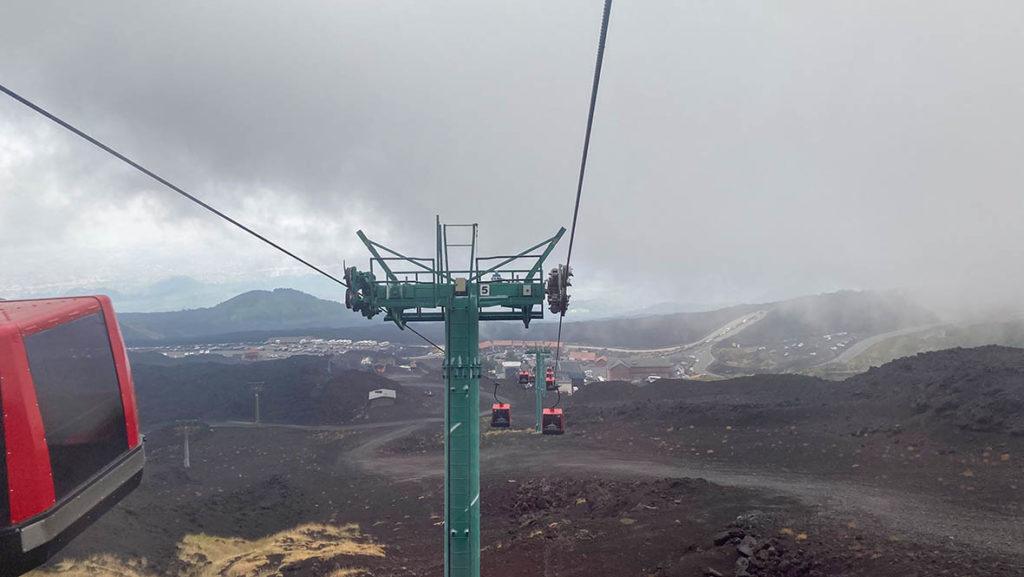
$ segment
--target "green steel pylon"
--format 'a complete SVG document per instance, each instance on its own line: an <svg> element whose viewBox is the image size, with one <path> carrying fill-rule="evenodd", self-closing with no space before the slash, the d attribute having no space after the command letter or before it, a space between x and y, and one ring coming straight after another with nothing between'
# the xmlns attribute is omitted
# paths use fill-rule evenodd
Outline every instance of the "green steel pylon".
<svg viewBox="0 0 1024 577"><path fill-rule="evenodd" d="M354 267L345 269L347 307L370 318L382 312L402 330L409 321L444 321L446 330L444 372L446 376L444 550L445 577L480 577L480 554L479 381L481 374L479 351L479 322L491 320L521 320L528 328L530 320L543 318L545 284L542 277L544 262L566 230L562 227L555 235L513 256L477 257L476 252L477 225L442 225L438 217L436 255L432 258L407 257L367 238L362 231L356 232L372 255L369 272L360 272ZM451 266L450 249L470 253L465 268ZM448 229L469 229L470 239L463 242L448 242ZM413 267L408 270L393 270L396 262ZM376 279L375 268L383 273L384 279ZM495 261L499 262L482 270L483 266ZM536 387L542 385L538 375Z"/></svg>
<svg viewBox="0 0 1024 577"><path fill-rule="evenodd" d="M543 433L542 413L544 404L544 400L546 392L546 382L543 382L546 371L547 363L546 357L550 355L550 350L546 348L531 348L526 351L527 354L533 354L536 360L535 377L536 411L536 433Z"/></svg>

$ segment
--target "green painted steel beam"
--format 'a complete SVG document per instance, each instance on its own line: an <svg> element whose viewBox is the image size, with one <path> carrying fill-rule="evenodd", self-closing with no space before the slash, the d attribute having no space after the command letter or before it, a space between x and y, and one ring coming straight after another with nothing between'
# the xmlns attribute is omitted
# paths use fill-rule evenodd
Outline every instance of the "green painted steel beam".
<svg viewBox="0 0 1024 577"><path fill-rule="evenodd" d="M559 231L552 238L550 243L544 252L539 258L537 262L528 275L526 280L532 280L535 274L540 273L541 277L543 273L543 264L546 259L554 248L557 243L566 231L565 227L561 227Z"/></svg>
<svg viewBox="0 0 1024 577"><path fill-rule="evenodd" d="M383 268L389 279L393 282L398 282L398 280L379 253L376 248L376 243L369 240L361 230L357 230L357 235L371 253L378 263Z"/></svg>
<svg viewBox="0 0 1024 577"><path fill-rule="evenodd" d="M546 382L542 382L545 376L547 364L546 357L550 355L550 349L532 348L526 351L527 354L533 354L536 360L535 377L536 413L536 433L543 433L542 415L546 390Z"/></svg>
<svg viewBox="0 0 1024 577"><path fill-rule="evenodd" d="M447 338L446 353L447 398L445 427L447 431L445 457L446 462L445 523L446 536L445 549L446 577L479 577L480 540L479 429L479 381L481 374L479 355L479 323L476 297L471 296L455 296L447 312L446 329Z"/></svg>
<svg viewBox="0 0 1024 577"><path fill-rule="evenodd" d="M371 272L353 274L357 282L351 306L370 318L381 311L401 328L409 321L444 321L446 330L444 371L446 384L445 395L445 532L444 551L445 577L480 577L480 531L479 382L481 375L479 352L479 322L494 320L529 320L543 318L545 283L532 280L533 275L543 268L544 261L565 229L529 250L548 245L527 278L497 282L472 282L485 274L474 271L476 243L475 224L472 242L470 271L464 271L466 278L455 278L455 273L447 268L448 247L446 230L438 217L436 259L431 270L422 263L430 259L412 259L367 238L361 231L357 233L372 255L371 263L378 262L387 275L387 280L377 280ZM405 260L430 273L433 283L400 281L386 260ZM544 389L543 374L546 366L545 351L538 354L537 403L537 425L540 432ZM397 259L384 259L380 251L393 255ZM464 283L465 293L455 288Z"/></svg>
<svg viewBox="0 0 1024 577"><path fill-rule="evenodd" d="M563 226L555 235L521 252L514 256L507 257L505 260L474 276L472 280L480 280L484 279L486 275L496 271L497 269L518 259L528 257L535 250L547 244L547 246L543 253L537 256L537 263L531 268L526 280L530 280L536 272L542 267L545 260L566 230Z"/></svg>
<svg viewBox="0 0 1024 577"><path fill-rule="evenodd" d="M406 310L400 311L396 310L392 311L386 311L385 320L390 321L395 320L395 315L400 313L400 317L403 323L422 322L441 322L445 320L445 313L436 311L419 312ZM479 313L479 321L521 321L524 317L522 312L495 312L483 311ZM535 320L543 319L543 312L538 310L529 312L529 320Z"/></svg>

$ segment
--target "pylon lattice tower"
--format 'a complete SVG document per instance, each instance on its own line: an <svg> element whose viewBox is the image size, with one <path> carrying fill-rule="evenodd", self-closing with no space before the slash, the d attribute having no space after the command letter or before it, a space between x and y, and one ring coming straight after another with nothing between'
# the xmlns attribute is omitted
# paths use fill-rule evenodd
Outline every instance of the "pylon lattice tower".
<svg viewBox="0 0 1024 577"><path fill-rule="evenodd" d="M476 252L477 225L442 225L438 216L436 223L436 252L433 258L408 257L371 240L360 230L357 234L371 254L369 272L360 272L354 266L345 270L347 307L370 318L382 313L402 330L408 322L436 321L445 323L445 458L444 555L445 577L480 577L480 483L479 450L480 419L479 382L481 371L479 352L479 325L480 321L521 320L527 328L531 320L542 319L547 285L543 277L544 262L565 231L564 227L551 237L517 254L481 257ZM468 264L463 268L451 265L450 254L451 249L469 253ZM468 230L470 238L449 242L449 230L455 236ZM556 302L562 302L564 294L555 295ZM408 268L401 270L394 268L399 264Z"/></svg>

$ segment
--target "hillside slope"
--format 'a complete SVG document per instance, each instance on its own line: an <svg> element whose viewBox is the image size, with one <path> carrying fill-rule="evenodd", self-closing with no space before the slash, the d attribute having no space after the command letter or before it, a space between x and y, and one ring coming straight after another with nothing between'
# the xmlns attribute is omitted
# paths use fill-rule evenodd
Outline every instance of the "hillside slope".
<svg viewBox="0 0 1024 577"><path fill-rule="evenodd" d="M723 375L805 371L832 361L858 342L879 334L934 325L938 320L936 315L902 294L893 292L842 291L835 293L797 298L772 305L763 319L730 338L717 343L713 352L717 361L711 368L712 372Z"/></svg>
<svg viewBox="0 0 1024 577"><path fill-rule="evenodd" d="M584 344L599 347L624 347L641 349L667 347L690 343L700 339L716 329L743 315L759 310L765 305L750 304L704 312L678 313L665 315L580 322L571 322L567 316L562 333L563 342ZM482 328L483 338L502 339L556 340L557 336L557 323L532 323L530 329L524 329L521 323L493 324Z"/></svg>
<svg viewBox="0 0 1024 577"><path fill-rule="evenodd" d="M861 372L873 366L879 366L898 358L909 356L919 353L961 347L965 348L989 345L999 345L1011 347L1024 347L1024 322L1018 320L1002 322L962 325L940 325L907 334L895 336L873 345L834 369L852 372Z"/></svg>
<svg viewBox="0 0 1024 577"><path fill-rule="evenodd" d="M962 430L1024 436L1024 349L995 346L986 346L970 349L950 349L925 353L899 359L843 381L851 395L857 398L880 400L905 409L911 418L928 423L939 423Z"/></svg>
<svg viewBox="0 0 1024 577"><path fill-rule="evenodd" d="M934 314L906 297L897 293L862 291L841 291L834 293L802 297L774 304L763 320L743 332L735 339L740 345L759 344L776 341L844 332L863 335L872 335L911 326L924 325L937 322Z"/></svg>
<svg viewBox="0 0 1024 577"><path fill-rule="evenodd" d="M134 343L178 339L252 331L283 331L308 328L337 328L350 326L360 320L340 303L321 299L296 290L280 288L272 291L251 291L237 296L213 307L161 313L126 313L117 315L127 341Z"/></svg>
<svg viewBox="0 0 1024 577"><path fill-rule="evenodd" d="M254 386L261 386L261 420L266 423L282 423L304 425L334 425L345 424L365 415L369 391L381 388L395 389L400 400L381 414L390 418L406 417L419 406L412 407L402 386L376 373L348 370L328 374L326 358L299 355L286 359L253 363L236 363L170 360L161 361L155 356L132 355L132 365L140 415L144 427L149 430L183 419L197 419L210 422L235 420L251 421L254 414Z"/></svg>

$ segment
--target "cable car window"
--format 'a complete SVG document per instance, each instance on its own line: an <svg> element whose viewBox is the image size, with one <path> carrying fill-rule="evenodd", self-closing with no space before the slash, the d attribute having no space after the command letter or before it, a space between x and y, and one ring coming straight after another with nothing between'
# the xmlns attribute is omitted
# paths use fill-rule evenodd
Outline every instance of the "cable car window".
<svg viewBox="0 0 1024 577"><path fill-rule="evenodd" d="M123 405L110 340L102 313L96 313L27 337L24 341L46 435L57 500L64 497L128 449Z"/></svg>

